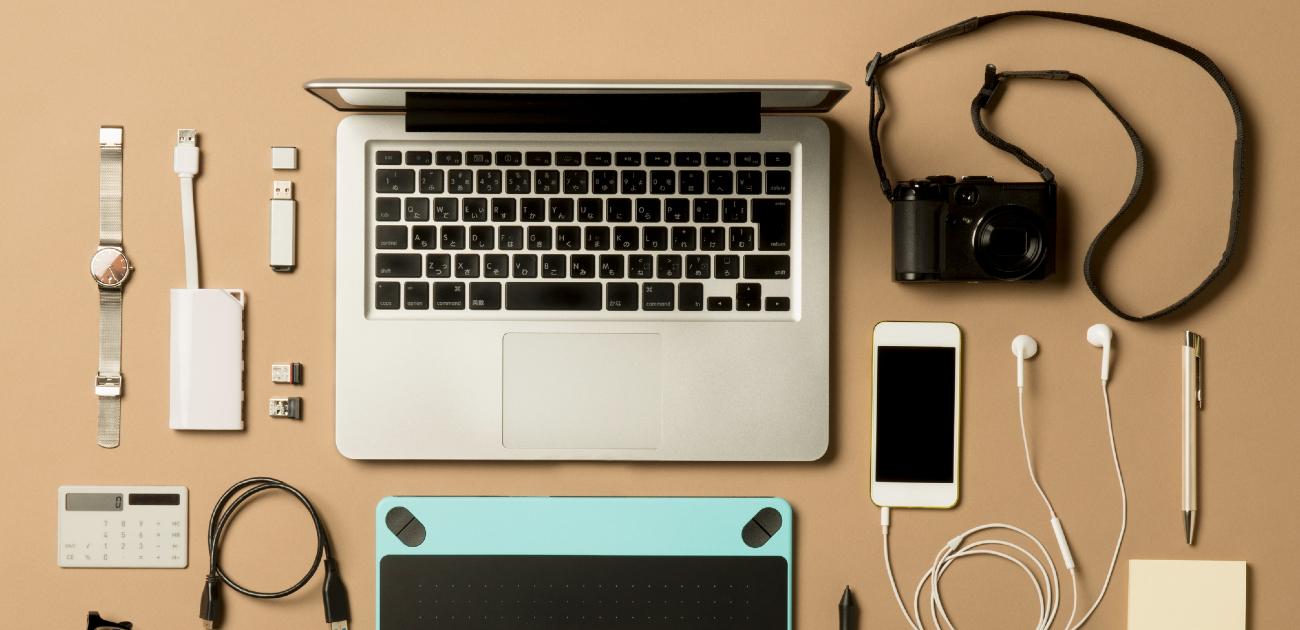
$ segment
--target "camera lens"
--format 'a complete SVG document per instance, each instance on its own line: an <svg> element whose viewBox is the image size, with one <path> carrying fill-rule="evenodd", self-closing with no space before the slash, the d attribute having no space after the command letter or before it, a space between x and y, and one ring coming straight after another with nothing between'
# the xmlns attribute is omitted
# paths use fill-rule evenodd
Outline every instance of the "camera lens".
<svg viewBox="0 0 1300 630"><path fill-rule="evenodd" d="M972 206L976 204L979 197L978 190L971 186L962 186L955 191L955 199L958 204L965 206Z"/></svg>
<svg viewBox="0 0 1300 630"><path fill-rule="evenodd" d="M985 215L975 230L974 241L974 252L976 260L986 273L997 278L1010 280L1024 277L1039 268L1046 258L1046 252L1043 223L1039 216L1023 206L1005 205L994 209Z"/></svg>

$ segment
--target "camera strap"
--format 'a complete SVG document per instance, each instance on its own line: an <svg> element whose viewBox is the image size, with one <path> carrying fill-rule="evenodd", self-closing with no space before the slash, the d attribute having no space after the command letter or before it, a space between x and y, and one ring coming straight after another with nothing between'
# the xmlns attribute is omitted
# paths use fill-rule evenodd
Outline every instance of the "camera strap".
<svg viewBox="0 0 1300 630"><path fill-rule="evenodd" d="M992 145L1012 155L1047 181L1053 181L1054 176L1051 171L1019 147L1004 140L989 130L982 121L981 112L988 107L1003 79L1028 78L1076 81L1088 88L1122 124L1133 143L1136 160L1135 180L1128 196L1117 212L1098 233L1088 248L1084 261L1084 278L1089 289L1106 308L1119 317L1132 321L1147 321L1157 319L1181 309L1208 288L1229 265L1238 241L1242 198L1245 180L1245 122L1238 99L1221 70L1207 55L1188 45L1160 34L1122 21L1080 14L1048 11L1013 11L1004 13L974 17L931 33L886 54L877 53L866 68L866 83L870 90L869 137L875 166L884 196L892 201L892 186L883 162L880 140L880 123L886 111L887 103L881 80L881 70L908 51L967 33L1009 17L1037 17L1078 23L1129 36L1175 52L1191 60L1208 73L1225 95L1233 114L1236 134L1232 158L1233 186L1226 242L1219 261L1206 277L1190 293L1164 308L1145 315L1134 315L1119 308L1106 296L1097 279L1100 259L1131 218L1130 209L1139 192L1145 172L1145 153L1137 132L1092 83L1082 76L1065 71L997 72L993 66L987 66L984 85L972 103L971 114L977 134Z"/></svg>

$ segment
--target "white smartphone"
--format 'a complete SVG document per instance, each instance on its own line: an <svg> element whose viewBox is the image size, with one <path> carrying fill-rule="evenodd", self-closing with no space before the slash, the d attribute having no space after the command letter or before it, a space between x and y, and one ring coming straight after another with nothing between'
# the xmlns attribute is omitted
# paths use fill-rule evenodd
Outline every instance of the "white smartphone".
<svg viewBox="0 0 1300 630"><path fill-rule="evenodd" d="M873 340L871 499L877 506L908 508L951 508L958 503L961 387L961 331L955 324L943 322L881 322L875 326Z"/></svg>

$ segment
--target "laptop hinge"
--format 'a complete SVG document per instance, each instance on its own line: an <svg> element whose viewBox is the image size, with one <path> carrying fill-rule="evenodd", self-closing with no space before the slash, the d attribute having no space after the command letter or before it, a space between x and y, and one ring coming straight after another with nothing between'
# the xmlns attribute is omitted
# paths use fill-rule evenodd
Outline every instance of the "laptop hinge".
<svg viewBox="0 0 1300 630"><path fill-rule="evenodd" d="M761 129L760 93L755 92L641 93L492 93L406 92L406 130L412 132L557 132L580 133L758 133Z"/></svg>

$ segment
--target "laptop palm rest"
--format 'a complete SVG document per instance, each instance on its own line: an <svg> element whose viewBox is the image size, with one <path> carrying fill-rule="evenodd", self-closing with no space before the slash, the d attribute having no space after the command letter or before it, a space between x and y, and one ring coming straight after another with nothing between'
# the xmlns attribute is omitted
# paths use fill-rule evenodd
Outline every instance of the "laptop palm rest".
<svg viewBox="0 0 1300 630"><path fill-rule="evenodd" d="M508 333L502 339L502 437L505 448L526 449L650 449L659 447L661 436L661 346L659 334L600 334Z"/></svg>

